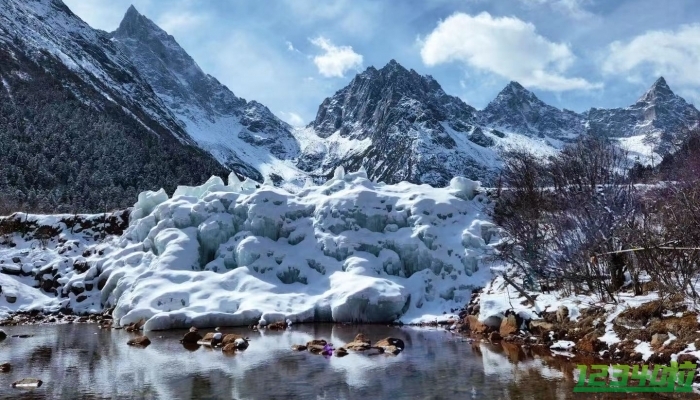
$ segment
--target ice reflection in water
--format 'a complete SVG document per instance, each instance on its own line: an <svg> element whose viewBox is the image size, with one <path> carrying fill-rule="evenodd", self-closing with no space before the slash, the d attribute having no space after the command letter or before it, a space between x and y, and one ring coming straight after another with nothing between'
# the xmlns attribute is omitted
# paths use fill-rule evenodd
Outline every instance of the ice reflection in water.
<svg viewBox="0 0 700 400"><path fill-rule="evenodd" d="M258 333L243 329L224 329L225 332L240 333L251 337L250 348L231 357L207 348L186 349L177 341L185 332L150 332L149 336L153 343L145 349L128 347L125 342L134 335L120 330L104 331L93 325L5 327L7 334L30 333L35 337L24 339L9 338L0 344L0 362L10 362L14 368L10 373L0 374L0 398L73 399L131 398L156 399L392 399L528 399L537 400L581 398L572 394L572 367L552 368L538 358L529 358L516 346L474 345L441 330L402 329L379 326L335 326L329 325L295 326L292 331ZM374 341L389 336L403 338L407 349L398 356L379 355L370 357L354 354L341 358L326 358L305 352L292 352L291 346L316 338L329 339L337 347L352 340L357 332L363 332ZM10 388L11 382L25 377L37 377L46 383L34 391L22 391Z"/></svg>

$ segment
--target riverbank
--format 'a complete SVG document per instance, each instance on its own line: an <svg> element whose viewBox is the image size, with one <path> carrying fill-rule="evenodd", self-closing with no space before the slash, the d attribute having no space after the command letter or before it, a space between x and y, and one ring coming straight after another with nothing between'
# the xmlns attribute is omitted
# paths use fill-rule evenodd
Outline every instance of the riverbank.
<svg viewBox="0 0 700 400"><path fill-rule="evenodd" d="M668 365L671 361L699 363L700 357L700 317L695 305L680 295L661 297L650 284L642 295L624 291L617 294L616 302L602 303L591 295L567 295L554 291L548 293L526 292L534 304L501 277L497 277L482 290L474 293L468 306L460 312L460 319L457 329L488 341L513 343L528 351L543 352L550 351L555 355L568 359L573 364L625 364ZM700 377L696 373L695 382L700 384Z"/></svg>

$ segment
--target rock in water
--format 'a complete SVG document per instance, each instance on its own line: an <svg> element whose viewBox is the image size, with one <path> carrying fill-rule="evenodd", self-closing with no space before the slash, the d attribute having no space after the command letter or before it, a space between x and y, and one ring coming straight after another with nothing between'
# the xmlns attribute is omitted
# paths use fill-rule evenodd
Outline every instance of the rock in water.
<svg viewBox="0 0 700 400"><path fill-rule="evenodd" d="M384 353L387 354L398 355L402 350L395 346L391 345L390 346L378 347L374 346L379 349Z"/></svg>
<svg viewBox="0 0 700 400"><path fill-rule="evenodd" d="M282 330L286 329L287 326L285 321L279 321L268 325L267 328L271 330Z"/></svg>
<svg viewBox="0 0 700 400"><path fill-rule="evenodd" d="M149 345L150 345L151 342L149 338L145 336L139 336L135 338L128 341L127 344L133 346L145 347Z"/></svg>
<svg viewBox="0 0 700 400"><path fill-rule="evenodd" d="M223 346L234 343L238 340L246 340L241 335L233 334L225 334L222 339L221 344Z"/></svg>
<svg viewBox="0 0 700 400"><path fill-rule="evenodd" d="M0 330L0 341L5 339L7 338L7 334L2 330Z"/></svg>
<svg viewBox="0 0 700 400"><path fill-rule="evenodd" d="M235 340L233 344L238 350L243 350L247 348L248 348L249 345L247 340L242 338L239 338Z"/></svg>
<svg viewBox="0 0 700 400"><path fill-rule="evenodd" d="M224 345L222 349L222 352L228 354L235 354L238 349L235 343L231 343Z"/></svg>
<svg viewBox="0 0 700 400"><path fill-rule="evenodd" d="M195 345L198 341L202 340L202 337L198 332L194 331L190 331L185 334L181 340L182 343L186 343L190 344L194 343Z"/></svg>
<svg viewBox="0 0 700 400"><path fill-rule="evenodd" d="M339 347L339 348L335 350L335 355L338 357L343 357L349 354L347 350L343 347Z"/></svg>
<svg viewBox="0 0 700 400"><path fill-rule="evenodd" d="M12 385L13 388L36 388L40 387L43 383L44 382L39 379L33 378L24 378L24 379L14 382Z"/></svg>
<svg viewBox="0 0 700 400"><path fill-rule="evenodd" d="M309 345L311 346L307 346L308 351L314 354L321 354L324 352L325 346L326 345Z"/></svg>
<svg viewBox="0 0 700 400"><path fill-rule="evenodd" d="M308 342L307 341L306 347L316 346L320 346L322 347L326 345L327 343L327 341L323 339L314 339Z"/></svg>
<svg viewBox="0 0 700 400"><path fill-rule="evenodd" d="M307 350L307 346L305 345L296 345L296 344L292 346L292 350L297 351L303 351Z"/></svg>
<svg viewBox="0 0 700 400"><path fill-rule="evenodd" d="M2 363L4 364L0 364L0 372L10 372L11 368L11 364L7 363Z"/></svg>
<svg viewBox="0 0 700 400"><path fill-rule="evenodd" d="M501 336L504 337L514 334L518 332L518 323L515 315L511 314L502 320L499 331Z"/></svg>
<svg viewBox="0 0 700 400"><path fill-rule="evenodd" d="M405 344L404 344L403 340L396 338L391 337L387 337L387 338L380 340L374 344L377 347L381 347L394 346L402 350L405 348Z"/></svg>
<svg viewBox="0 0 700 400"><path fill-rule="evenodd" d="M355 340L345 345L344 347L349 350L359 351L363 351L368 350L372 347L370 341L366 338L364 334L360 333L361 334L356 335Z"/></svg>

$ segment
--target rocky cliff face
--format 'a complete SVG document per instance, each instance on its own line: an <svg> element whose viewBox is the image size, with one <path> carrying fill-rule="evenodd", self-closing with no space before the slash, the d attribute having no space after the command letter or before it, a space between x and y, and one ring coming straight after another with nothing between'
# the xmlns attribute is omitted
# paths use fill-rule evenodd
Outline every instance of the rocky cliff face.
<svg viewBox="0 0 700 400"><path fill-rule="evenodd" d="M595 134L618 138L627 138L635 136L645 136L656 152L663 154L673 150L674 142L682 138L684 132L697 126L700 121L700 111L672 91L662 76L653 84L651 88L632 105L626 108L606 109L592 109L585 114L589 131Z"/></svg>
<svg viewBox="0 0 700 400"><path fill-rule="evenodd" d="M540 137L548 136L556 138L572 138L585 132L585 120L583 116L570 110L560 110L543 102L532 93L516 82L510 82L486 108L479 113L479 121L482 125L489 126L502 130Z"/></svg>
<svg viewBox="0 0 700 400"><path fill-rule="evenodd" d="M364 166L371 178L391 182L405 180L444 186L455 174L474 177L488 175L493 158L488 154L479 154L488 141L476 134L474 142L469 139L476 128L476 110L456 97L447 95L433 77L420 75L415 71L406 69L393 60L379 70L371 67L354 78L350 84L322 103L315 119L307 128L313 131L318 140L305 148L298 164L300 168L318 175L328 175L337 165L343 165L352 170Z"/></svg>
<svg viewBox="0 0 700 400"><path fill-rule="evenodd" d="M151 86L159 97L177 118L186 132L202 147L212 153L222 164L240 170L244 174L261 181L272 172L269 167L269 155L279 160L296 158L299 152L299 144L290 132L291 128L260 103L239 98L215 78L205 73L175 40L132 6L127 11L118 29L111 34L116 44L134 65L139 73Z"/></svg>
<svg viewBox="0 0 700 400"><path fill-rule="evenodd" d="M105 33L91 28L76 16L59 0L0 0L0 144L0 214L20 210L55 211L98 211L129 206L139 191L163 187L172 191L177 184L201 182L213 173L219 174L227 172L213 157L198 147L136 69Z"/></svg>

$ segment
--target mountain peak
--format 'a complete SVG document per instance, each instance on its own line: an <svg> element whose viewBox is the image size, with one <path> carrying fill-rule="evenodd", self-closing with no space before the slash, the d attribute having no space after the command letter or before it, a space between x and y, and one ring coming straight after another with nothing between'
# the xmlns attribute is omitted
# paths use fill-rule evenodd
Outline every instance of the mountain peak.
<svg viewBox="0 0 700 400"><path fill-rule="evenodd" d="M526 91L526 90L519 82L515 81L510 81L508 85L505 88L505 89L521 91Z"/></svg>
<svg viewBox="0 0 700 400"><path fill-rule="evenodd" d="M133 4L131 5L130 5L125 14L122 22L125 20L133 20L137 19L142 16Z"/></svg>
<svg viewBox="0 0 700 400"><path fill-rule="evenodd" d="M379 70L381 72L391 72L396 71L404 73L408 73L410 71L404 67L394 59L391 59L386 65Z"/></svg>
<svg viewBox="0 0 700 400"><path fill-rule="evenodd" d="M553 137L559 137L582 132L582 117L576 113L560 110L545 103L519 83L512 80L487 106L481 113L480 117L483 124L508 131L529 135L545 135Z"/></svg>
<svg viewBox="0 0 700 400"><path fill-rule="evenodd" d="M136 9L134 5L131 5L127 10L118 28L115 33L128 36L133 33L141 31L145 29L149 30L162 31L158 26L149 19L143 15Z"/></svg>
<svg viewBox="0 0 700 400"><path fill-rule="evenodd" d="M653 102L658 99L664 99L668 98L675 97L674 93L668 85L666 81L663 77L659 77L653 84L646 93L639 98L638 103L643 102Z"/></svg>

